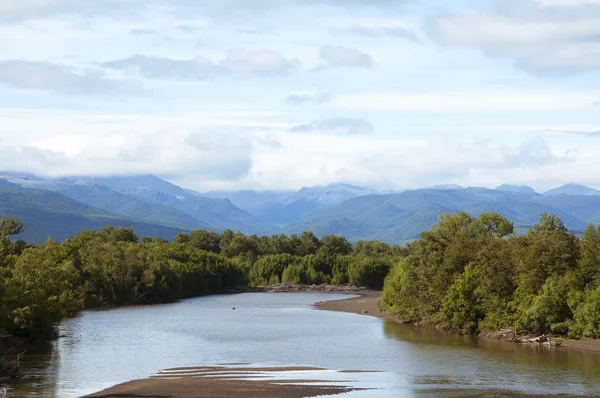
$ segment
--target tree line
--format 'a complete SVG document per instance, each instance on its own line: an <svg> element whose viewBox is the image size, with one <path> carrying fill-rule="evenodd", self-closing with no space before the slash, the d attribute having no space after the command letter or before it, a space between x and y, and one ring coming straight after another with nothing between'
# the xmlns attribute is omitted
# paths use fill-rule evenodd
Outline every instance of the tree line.
<svg viewBox="0 0 600 398"><path fill-rule="evenodd" d="M600 338L600 226L589 225L580 238L569 232L558 217L542 213L540 222L522 236L515 236L513 223L495 213L485 213L475 218L466 213L442 216L438 224L422 234L421 239L408 245L406 257L397 262L386 279L381 307L390 313L410 322L435 325L448 329L467 331L474 334L483 331L494 331L505 328L536 334L552 334L577 338Z"/></svg>
<svg viewBox="0 0 600 398"><path fill-rule="evenodd" d="M320 239L308 231L300 235L250 236L228 230L220 234L202 230L179 234L172 242L159 238L137 236L133 228L107 226L99 231L85 230L61 243L49 238L44 244L34 245L18 239L18 235L26 228L17 219L2 217L0 221L0 332L28 339L47 339L55 336L55 325L64 318L72 316L82 309L124 305L160 303L217 293L226 288L245 287L256 287L283 282L294 284L350 284L380 289L391 266L403 256L403 249L380 242L360 242L351 245L345 238L331 235Z"/></svg>
<svg viewBox="0 0 600 398"><path fill-rule="evenodd" d="M202 230L179 234L172 242L159 238L138 237L132 228L107 226L99 231L87 230L60 243L49 238L44 244L28 244L17 237L26 228L17 219L0 217L0 334L31 338L53 338L57 322L86 308L138 304L160 303L221 292L225 288L256 287L283 282L294 284L350 284L384 290L381 307L390 313L408 321L475 333L509 327L534 333L552 333L566 336L600 338L600 226L590 225L580 238L570 233L556 216L543 214L539 223L522 236L515 236L512 222L495 213L484 213L475 218L465 213L442 215L438 224L405 247L365 241L352 244L342 237L331 235L319 238L313 234L264 236L246 235L228 230L220 234Z"/></svg>

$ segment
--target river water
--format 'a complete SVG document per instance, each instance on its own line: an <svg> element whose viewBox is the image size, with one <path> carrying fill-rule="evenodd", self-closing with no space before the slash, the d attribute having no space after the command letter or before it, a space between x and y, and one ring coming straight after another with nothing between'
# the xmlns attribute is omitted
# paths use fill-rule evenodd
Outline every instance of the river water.
<svg viewBox="0 0 600 398"><path fill-rule="evenodd" d="M340 370L376 370L382 373L359 373L343 376L354 381L356 386L375 388L376 390L347 393L347 397L460 396L464 395L487 396L494 393L565 394L600 395L600 355L573 350L518 345L449 334L428 329L396 324L368 316L319 310L312 306L314 302L347 298L351 296L310 293L251 293L237 295L213 296L187 300L172 304L84 312L78 317L64 321L60 326L61 339L37 352L29 352L24 363L26 374L21 382L8 391L8 397L79 397L129 380L145 378L165 368L240 363L254 367L291 366L309 366Z"/></svg>

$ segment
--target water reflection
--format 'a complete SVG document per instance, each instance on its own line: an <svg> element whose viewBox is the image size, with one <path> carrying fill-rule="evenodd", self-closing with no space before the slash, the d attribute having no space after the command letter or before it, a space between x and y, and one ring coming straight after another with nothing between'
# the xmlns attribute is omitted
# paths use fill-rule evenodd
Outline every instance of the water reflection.
<svg viewBox="0 0 600 398"><path fill-rule="evenodd" d="M50 343L31 347L28 347L26 354L23 358L21 364L25 372L24 378L18 383L9 387L7 395L11 397L56 397L56 379L51 375L58 374L59 353L54 344Z"/></svg>
<svg viewBox="0 0 600 398"><path fill-rule="evenodd" d="M60 327L61 338L51 345L30 351L23 362L27 376L11 392L11 397L75 397L100 390L125 381L147 377L165 368L215 365L229 363L242 363L257 367L306 366L340 370L378 370L384 373L351 374L359 387L375 387L377 392L350 393L352 397L443 396L528 393L600 394L600 356L582 351L519 345L450 334L427 328L416 328L361 315L315 310L311 304L333 298L328 294L296 294L248 294L199 298L166 305L83 312L79 317L67 320Z"/></svg>
<svg viewBox="0 0 600 398"><path fill-rule="evenodd" d="M386 321L383 326L386 336L405 342L409 342L414 349L407 351L419 357L410 360L414 363L429 363L430 367L426 371L417 370L411 382L417 387L417 392L421 388L425 391L431 386L453 385L459 388L469 384L472 388L498 389L492 393L503 391L502 395L513 396L515 391L544 394L556 393L571 394L600 394L600 355L586 351L537 345L526 345L452 334L439 331L429 328L418 328ZM447 376L452 374L468 377ZM439 374L447 374L440 378ZM442 393L440 389L433 390Z"/></svg>

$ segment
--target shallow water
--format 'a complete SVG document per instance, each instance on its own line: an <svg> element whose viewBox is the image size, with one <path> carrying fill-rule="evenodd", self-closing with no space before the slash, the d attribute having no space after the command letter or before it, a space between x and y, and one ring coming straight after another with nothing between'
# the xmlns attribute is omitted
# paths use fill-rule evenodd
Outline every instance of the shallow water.
<svg viewBox="0 0 600 398"><path fill-rule="evenodd" d="M9 397L76 397L134 379L145 378L165 368L241 363L253 367L308 366L339 370L377 370L383 373L315 374L314 380L352 380L352 385L378 389L345 394L349 397L458 396L469 394L483 396L496 392L542 394L600 394L600 355L573 350L528 346L490 341L397 324L366 316L314 309L312 303L348 296L313 293L251 293L193 299L171 304L85 312L60 324L60 340L36 353L29 352L24 362L26 374L23 380L9 391Z"/></svg>

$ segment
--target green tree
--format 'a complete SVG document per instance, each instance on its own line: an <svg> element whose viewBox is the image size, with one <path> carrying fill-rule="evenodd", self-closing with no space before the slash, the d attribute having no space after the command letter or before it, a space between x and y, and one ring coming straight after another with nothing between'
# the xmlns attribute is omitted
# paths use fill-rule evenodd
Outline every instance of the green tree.
<svg viewBox="0 0 600 398"><path fill-rule="evenodd" d="M321 247L319 248L319 252L326 256L330 256L331 257L335 256L348 255L352 250L352 246L345 237L342 237L334 235L328 235L321 238Z"/></svg>
<svg viewBox="0 0 600 398"><path fill-rule="evenodd" d="M83 294L79 274L68 258L68 255L59 243L50 240L40 247L27 249L17 260L9 275L9 280L5 288L2 316L0 327L20 335L33 336L49 336L53 334L55 324L64 318L73 315L83 308Z"/></svg>
<svg viewBox="0 0 600 398"><path fill-rule="evenodd" d="M316 254L321 246L321 242L312 232L308 232L304 231L298 239L298 245L296 248L296 254L300 256L305 256L312 255Z"/></svg>
<svg viewBox="0 0 600 398"><path fill-rule="evenodd" d="M591 223L585 230L581 239L580 251L581 255L578 265L577 276L581 288L584 289L589 285L593 287L600 285L600 226L595 226Z"/></svg>
<svg viewBox="0 0 600 398"><path fill-rule="evenodd" d="M391 265L389 261L382 257L375 258L371 257L357 257L349 264L348 271L348 277L350 284L357 286L363 286L372 289L382 289L384 285L384 280L389 272Z"/></svg>
<svg viewBox="0 0 600 398"><path fill-rule="evenodd" d="M251 286L263 286L271 284L276 284L282 282L283 274L285 270L296 262L296 259L292 256L288 254L281 254L277 255L268 255L262 256L252 265L249 276Z"/></svg>

